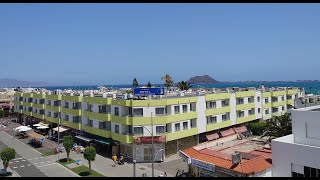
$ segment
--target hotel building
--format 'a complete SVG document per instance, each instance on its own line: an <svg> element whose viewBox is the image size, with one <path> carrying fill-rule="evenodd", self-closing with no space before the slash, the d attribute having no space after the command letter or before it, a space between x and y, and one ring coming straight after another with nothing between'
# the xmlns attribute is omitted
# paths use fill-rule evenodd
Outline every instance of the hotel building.
<svg viewBox="0 0 320 180"><path fill-rule="evenodd" d="M177 155L179 150L183 150L211 139L206 137L220 131L224 131L231 127L238 126L249 122L266 120L281 114L294 107L294 99L303 95L303 89L295 88L266 88L262 86L258 88L234 88L218 89L196 90L184 92L172 92L162 96L151 96L144 99L140 99L124 93L101 91L37 91L33 90L17 92L14 98L14 111L20 113L19 120L25 124L42 121L49 123L54 127L58 124L73 132L76 137L91 141L100 142L108 145L110 153L119 153L127 155L139 162L151 162L151 122L153 122L154 148L155 161L163 161L173 155ZM87 135L92 135L89 139Z"/></svg>

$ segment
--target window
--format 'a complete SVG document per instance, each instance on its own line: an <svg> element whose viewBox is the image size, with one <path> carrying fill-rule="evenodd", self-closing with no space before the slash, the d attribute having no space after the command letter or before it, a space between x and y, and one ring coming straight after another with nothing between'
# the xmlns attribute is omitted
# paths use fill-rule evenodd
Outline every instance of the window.
<svg viewBox="0 0 320 180"><path fill-rule="evenodd" d="M99 122L99 129L106 129L106 126L107 128L106 122Z"/></svg>
<svg viewBox="0 0 320 180"><path fill-rule="evenodd" d="M143 115L143 108L136 108L134 109L133 110L133 116L138 117L142 117Z"/></svg>
<svg viewBox="0 0 320 180"><path fill-rule="evenodd" d="M180 112L180 107L178 106L174 106L174 110L175 114L179 114Z"/></svg>
<svg viewBox="0 0 320 180"><path fill-rule="evenodd" d="M65 108L69 108L69 102L65 102Z"/></svg>
<svg viewBox="0 0 320 180"><path fill-rule="evenodd" d="M36 108L35 110L35 113L38 114L37 112L38 112Z"/></svg>
<svg viewBox="0 0 320 180"><path fill-rule="evenodd" d="M54 118L59 118L58 115L58 113L54 113Z"/></svg>
<svg viewBox="0 0 320 180"><path fill-rule="evenodd" d="M284 96L281 97L282 101L284 101Z"/></svg>
<svg viewBox="0 0 320 180"><path fill-rule="evenodd" d="M270 101L269 100L267 97L265 100L265 104L266 104Z"/></svg>
<svg viewBox="0 0 320 180"><path fill-rule="evenodd" d="M115 111L115 115L118 116L119 116L119 107L115 107L114 109Z"/></svg>
<svg viewBox="0 0 320 180"><path fill-rule="evenodd" d="M106 107L106 112L107 114L111 114L111 107L112 106L108 105Z"/></svg>
<svg viewBox="0 0 320 180"><path fill-rule="evenodd" d="M180 131L180 123L176 123L175 126L175 131L177 131L175 132Z"/></svg>
<svg viewBox="0 0 320 180"><path fill-rule="evenodd" d="M193 128L197 126L196 119L192 119L191 122L191 128Z"/></svg>
<svg viewBox="0 0 320 180"><path fill-rule="evenodd" d="M88 122L88 124L87 125L91 127L93 127L93 120L89 119Z"/></svg>
<svg viewBox="0 0 320 180"><path fill-rule="evenodd" d="M81 121L81 117L79 116L75 117L74 115L73 120L73 122L76 123L80 123Z"/></svg>
<svg viewBox="0 0 320 180"><path fill-rule="evenodd" d="M129 116L133 116L133 111L132 107L130 107L128 108L129 114Z"/></svg>
<svg viewBox="0 0 320 180"><path fill-rule="evenodd" d="M143 127L134 127L133 130L134 135L143 135Z"/></svg>
<svg viewBox="0 0 320 180"><path fill-rule="evenodd" d="M164 134L165 132L165 126L156 126L156 134Z"/></svg>
<svg viewBox="0 0 320 180"><path fill-rule="evenodd" d="M249 115L254 115L255 113L255 109L253 108L254 109L250 109L248 112Z"/></svg>
<svg viewBox="0 0 320 180"><path fill-rule="evenodd" d="M258 108L258 113L260 113L260 108Z"/></svg>
<svg viewBox="0 0 320 180"><path fill-rule="evenodd" d="M283 107L282 105L282 111L286 110L285 109L284 105Z"/></svg>
<svg viewBox="0 0 320 180"><path fill-rule="evenodd" d="M190 104L190 111L193 111L192 104Z"/></svg>
<svg viewBox="0 0 320 180"><path fill-rule="evenodd" d="M49 117L51 117L51 111L49 111L48 114Z"/></svg>
<svg viewBox="0 0 320 180"><path fill-rule="evenodd" d="M207 120L207 124L212 124L217 123L217 117L215 116L210 116L212 117L208 117Z"/></svg>
<svg viewBox="0 0 320 180"><path fill-rule="evenodd" d="M212 108L216 108L216 102L214 101L209 101L211 102L207 102L207 109Z"/></svg>
<svg viewBox="0 0 320 180"><path fill-rule="evenodd" d="M272 111L274 112L278 112L278 108L273 108Z"/></svg>
<svg viewBox="0 0 320 180"><path fill-rule="evenodd" d="M304 166L304 177L320 177L320 170L318 169Z"/></svg>
<svg viewBox="0 0 320 180"><path fill-rule="evenodd" d="M129 135L132 135L132 129L133 129L131 125L128 125L128 131Z"/></svg>
<svg viewBox="0 0 320 180"><path fill-rule="evenodd" d="M54 101L54 106L60 106L60 101Z"/></svg>
<svg viewBox="0 0 320 180"><path fill-rule="evenodd" d="M188 122L183 122L183 130L189 129L188 128Z"/></svg>
<svg viewBox="0 0 320 180"><path fill-rule="evenodd" d="M224 114L226 115L222 115L222 121L225 121L229 119L228 116L228 114Z"/></svg>
<svg viewBox="0 0 320 180"><path fill-rule="evenodd" d="M38 103L38 99L33 99L36 101L33 101L37 104Z"/></svg>
<svg viewBox="0 0 320 180"><path fill-rule="evenodd" d="M269 109L265 109L265 114L269 114Z"/></svg>
<svg viewBox="0 0 320 180"><path fill-rule="evenodd" d="M187 105L182 105L183 113L186 113L187 111Z"/></svg>
<svg viewBox="0 0 320 180"><path fill-rule="evenodd" d="M106 113L106 105L102 106L99 106L99 113Z"/></svg>
<svg viewBox="0 0 320 180"><path fill-rule="evenodd" d="M88 108L89 112L93 112L93 105L91 104L89 104L89 110Z"/></svg>
<svg viewBox="0 0 320 180"><path fill-rule="evenodd" d="M248 103L253 103L254 101L254 97L249 97L248 99Z"/></svg>
<svg viewBox="0 0 320 180"><path fill-rule="evenodd" d="M115 127L115 133L119 133L119 125L116 124Z"/></svg>
<svg viewBox="0 0 320 180"><path fill-rule="evenodd" d="M165 115L165 108L155 108L156 114L156 115L161 116L161 115Z"/></svg>
<svg viewBox="0 0 320 180"><path fill-rule="evenodd" d="M73 109L79 109L80 105L79 104L81 103L73 103Z"/></svg>
<svg viewBox="0 0 320 180"><path fill-rule="evenodd" d="M237 117L239 118L244 117L244 111L237 111Z"/></svg>
<svg viewBox="0 0 320 180"><path fill-rule="evenodd" d="M289 94L287 97L288 100L291 100L292 98L291 94L290 96Z"/></svg>
<svg viewBox="0 0 320 180"><path fill-rule="evenodd" d="M65 118L67 122L69 119L69 115L66 115Z"/></svg>
<svg viewBox="0 0 320 180"><path fill-rule="evenodd" d="M278 97L272 97L272 101L274 102L278 102Z"/></svg>
<svg viewBox="0 0 320 180"><path fill-rule="evenodd" d="M237 98L237 105L242 104L244 104L244 99L242 98Z"/></svg>
<svg viewBox="0 0 320 180"><path fill-rule="evenodd" d="M222 100L221 103L222 107L230 106L229 105L229 100Z"/></svg>
<svg viewBox="0 0 320 180"><path fill-rule="evenodd" d="M260 97L257 97L257 102L260 102Z"/></svg>

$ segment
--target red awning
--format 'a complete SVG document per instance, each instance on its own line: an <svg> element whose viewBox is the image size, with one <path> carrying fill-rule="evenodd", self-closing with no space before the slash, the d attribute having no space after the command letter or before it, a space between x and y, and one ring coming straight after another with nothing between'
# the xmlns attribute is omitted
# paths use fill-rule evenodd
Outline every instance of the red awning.
<svg viewBox="0 0 320 180"><path fill-rule="evenodd" d="M242 133L247 131L247 130L246 126L241 126L233 129L236 131L234 132L238 133Z"/></svg>
<svg viewBox="0 0 320 180"><path fill-rule="evenodd" d="M219 135L216 133L208 135L205 137L209 140L208 141L214 140L219 138Z"/></svg>
<svg viewBox="0 0 320 180"><path fill-rule="evenodd" d="M230 129L222 131L219 133L224 137L229 136L235 134L234 130L231 128Z"/></svg>

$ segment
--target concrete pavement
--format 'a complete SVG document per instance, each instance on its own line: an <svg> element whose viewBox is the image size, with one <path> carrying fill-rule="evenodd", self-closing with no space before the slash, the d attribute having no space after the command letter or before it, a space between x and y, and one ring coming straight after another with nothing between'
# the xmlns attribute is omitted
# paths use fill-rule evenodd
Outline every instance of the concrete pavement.
<svg viewBox="0 0 320 180"><path fill-rule="evenodd" d="M133 164L131 163L126 163L126 161L124 165L118 165L115 167L111 166L115 163L112 160L101 156L97 154L95 160L91 164L92 169L105 176L110 177L133 177ZM152 177L152 169L149 167L139 163L137 163L136 166L136 177L142 177L142 173L146 173L148 177ZM81 160L82 164L88 167L88 161L83 158L83 154L79 154L75 153L77 152L71 151L70 156L71 159L76 160ZM159 174L163 174L165 172L155 169L154 174L156 178ZM48 156L48 157L51 161L56 160L56 162L58 158L57 155ZM64 152L59 154L61 160L61 158L66 158L66 152ZM167 172L168 177L172 177L175 176L175 172L174 174L170 174Z"/></svg>

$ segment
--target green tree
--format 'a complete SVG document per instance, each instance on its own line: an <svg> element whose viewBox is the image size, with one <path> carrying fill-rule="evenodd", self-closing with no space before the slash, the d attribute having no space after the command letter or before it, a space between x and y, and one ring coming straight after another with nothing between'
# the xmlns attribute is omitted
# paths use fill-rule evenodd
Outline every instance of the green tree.
<svg viewBox="0 0 320 180"><path fill-rule="evenodd" d="M152 87L152 83L151 85L150 81L148 81L147 87Z"/></svg>
<svg viewBox="0 0 320 180"><path fill-rule="evenodd" d="M72 148L74 143L73 138L72 136L68 135L69 136L64 136L63 139L63 145L66 151L67 155L67 162L69 162L70 158L69 159L70 152Z"/></svg>
<svg viewBox="0 0 320 180"><path fill-rule="evenodd" d="M270 143L272 139L285 136L291 134L292 134L292 124L290 115L292 115L289 113L285 113L285 114L278 116L273 117L267 124L262 136L261 137L261 138L266 137L268 137L268 141L266 142Z"/></svg>
<svg viewBox="0 0 320 180"><path fill-rule="evenodd" d="M254 135L260 136L262 135L264 130L266 129L267 125L267 123L265 122L252 122L254 123L249 123L249 127L251 131L253 134Z"/></svg>
<svg viewBox="0 0 320 180"><path fill-rule="evenodd" d="M0 108L0 117L1 119L4 115L4 111L3 108Z"/></svg>
<svg viewBox="0 0 320 180"><path fill-rule="evenodd" d="M134 78L132 87L135 88L139 86L138 81L137 82L136 78Z"/></svg>
<svg viewBox="0 0 320 180"><path fill-rule="evenodd" d="M84 157L87 161L88 159L89 167L89 174L91 174L91 161L94 161L96 156L96 149L93 147L89 146L85 148L84 153Z"/></svg>
<svg viewBox="0 0 320 180"><path fill-rule="evenodd" d="M7 168L9 164L9 161L15 158L16 154L15 150L12 148L11 148L7 147L9 148L5 148L0 152L1 160L3 161L4 171L5 175L7 172Z"/></svg>
<svg viewBox="0 0 320 180"><path fill-rule="evenodd" d="M191 84L185 81L181 81L180 83L179 81L177 85L180 90L187 90L193 87L190 85Z"/></svg>
<svg viewBox="0 0 320 180"><path fill-rule="evenodd" d="M172 79L172 77L168 74L167 74L160 79L165 81L164 87L165 86L167 90L171 87L173 86L174 82Z"/></svg>

